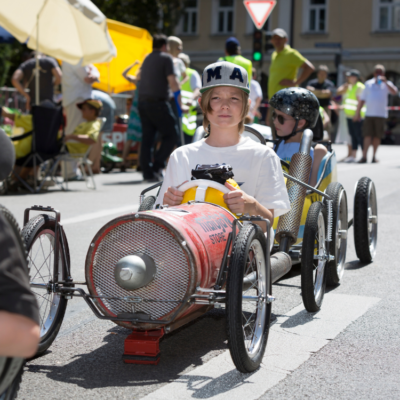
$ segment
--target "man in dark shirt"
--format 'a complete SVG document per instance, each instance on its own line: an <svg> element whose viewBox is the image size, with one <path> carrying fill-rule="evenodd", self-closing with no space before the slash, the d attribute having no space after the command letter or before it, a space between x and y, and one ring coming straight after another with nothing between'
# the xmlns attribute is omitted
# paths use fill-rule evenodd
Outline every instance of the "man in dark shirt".
<svg viewBox="0 0 400 400"><path fill-rule="evenodd" d="M26 107L29 111L31 105L36 104L36 95L35 76L34 71L36 67L36 63L35 52L32 52L32 58L22 63L14 73L12 77L12 83L19 93L25 97L26 101ZM45 100L49 100L53 101L54 87L60 84L62 73L55 59L40 54L38 55L40 72L39 79L39 103ZM24 91L27 86L30 90L29 94Z"/></svg>
<svg viewBox="0 0 400 400"><path fill-rule="evenodd" d="M154 35L153 40L153 52L146 57L141 68L141 77L139 93L139 112L142 125L142 129L143 135L141 149L140 162L143 173L143 178L150 182L155 182L162 179L161 171L165 166L166 161L175 146L178 133L178 122L173 112L169 101L168 88L170 87L177 99L179 104L181 105L179 84L174 73L173 62L172 57L166 52L167 42L167 37L164 35ZM154 153L154 163L152 153L157 132L161 135L161 145Z"/></svg>
<svg viewBox="0 0 400 400"><path fill-rule="evenodd" d="M310 80L307 84L307 89L314 93L318 99L321 107L323 107L328 113L330 116L330 112L328 108L330 101L335 89L335 85L331 81L327 79L329 71L328 67L324 65L320 65L317 70L317 79Z"/></svg>

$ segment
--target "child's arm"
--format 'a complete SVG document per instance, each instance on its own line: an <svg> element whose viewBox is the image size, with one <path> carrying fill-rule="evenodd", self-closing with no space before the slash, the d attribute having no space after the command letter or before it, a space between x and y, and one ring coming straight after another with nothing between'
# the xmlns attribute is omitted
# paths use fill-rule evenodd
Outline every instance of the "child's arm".
<svg viewBox="0 0 400 400"><path fill-rule="evenodd" d="M88 145L92 145L96 143L97 142L88 136L90 135L79 135L69 134L71 135L66 135L64 139L65 142L72 141L74 141L82 143Z"/></svg>

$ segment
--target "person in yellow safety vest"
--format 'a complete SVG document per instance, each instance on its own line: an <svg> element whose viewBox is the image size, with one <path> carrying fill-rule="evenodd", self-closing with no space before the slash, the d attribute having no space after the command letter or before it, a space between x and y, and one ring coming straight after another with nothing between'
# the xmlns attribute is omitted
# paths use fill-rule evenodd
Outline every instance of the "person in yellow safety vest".
<svg viewBox="0 0 400 400"><path fill-rule="evenodd" d="M352 69L346 73L347 78L347 82L339 87L337 91L337 95L343 95L343 104L348 126L349 133L352 141L351 152L349 152L349 156L343 162L355 162L358 147L363 148L362 126L365 115L366 107L364 106L361 110L361 120L356 122L355 118L359 98L365 87L363 83L360 82L360 74L358 70Z"/></svg>
<svg viewBox="0 0 400 400"><path fill-rule="evenodd" d="M200 75L196 70L189 68L190 64L190 59L188 55L181 52L178 56L184 63L186 67L186 72L187 78L181 87L181 99L183 104L189 107L189 112L182 115L182 127L184 134L185 145L191 143L197 127L197 100L200 94L200 89L202 85Z"/></svg>
<svg viewBox="0 0 400 400"><path fill-rule="evenodd" d="M244 58L241 54L240 42L235 37L231 37L226 40L225 49L225 57L220 57L217 61L227 61L233 63L242 67L246 70L248 75L249 83L250 85L252 74L252 62L248 59Z"/></svg>

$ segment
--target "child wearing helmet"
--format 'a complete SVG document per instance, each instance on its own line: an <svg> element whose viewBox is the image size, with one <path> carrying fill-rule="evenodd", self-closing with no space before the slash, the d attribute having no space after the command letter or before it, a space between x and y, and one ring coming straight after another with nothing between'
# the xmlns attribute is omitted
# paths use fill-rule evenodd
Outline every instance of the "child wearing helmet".
<svg viewBox="0 0 400 400"><path fill-rule="evenodd" d="M244 129L244 120L248 112L249 104L249 87L247 73L245 69L237 65L224 61L212 64L206 67L203 73L202 80L201 96L198 100L204 114L203 126L207 133L205 138L197 142L177 148L171 155L166 171L164 181L155 204L166 204L173 206L181 204L184 194L179 188L183 183L191 180L191 171L199 164L229 164L233 169L235 181L242 182L239 190L228 183L224 184L230 191L223 196L224 200L231 212L238 214L260 215L270 220L289 211L290 204L279 160L274 151L270 148L241 135Z"/></svg>
<svg viewBox="0 0 400 400"><path fill-rule="evenodd" d="M280 159L290 162L292 156L299 151L300 144L303 132L307 128L312 129L316 126L319 116L319 104L318 100L314 94L306 89L297 87L283 89L277 92L270 100L269 104L273 108L272 117L276 132L276 136L280 139L275 148L275 150ZM317 184L318 168L322 159L327 153L326 147L318 143L310 152L313 162L309 183L313 186Z"/></svg>

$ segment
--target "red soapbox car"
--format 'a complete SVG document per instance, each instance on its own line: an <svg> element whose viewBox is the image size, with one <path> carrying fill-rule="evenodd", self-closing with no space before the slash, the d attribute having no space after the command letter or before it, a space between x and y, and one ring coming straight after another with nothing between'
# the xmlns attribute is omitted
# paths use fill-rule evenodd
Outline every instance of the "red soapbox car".
<svg viewBox="0 0 400 400"><path fill-rule="evenodd" d="M258 216L236 216L222 206L197 199L178 206L152 209L155 197L144 197L145 193L161 185L156 184L142 192L140 210L115 218L100 229L90 243L85 262L85 283L72 280L68 243L61 222L59 212L50 207L35 206L25 210L23 236L29 255L32 290L40 297L41 337L38 355L43 354L55 339L63 321L68 300L74 296L83 298L96 316L133 330L126 339L123 358L126 363L157 364L160 359L159 342L162 336L201 316L213 307L220 307L225 303L229 349L236 368L242 372L251 372L258 368L263 358L268 338L272 301L272 284L288 272L295 263L302 263L302 295L307 311L317 311L322 302L327 276L325 269L330 273L339 271L341 277L344 264L347 229L347 203L343 188L334 192L327 190L323 192L305 183L310 175L311 164L309 155L313 134L310 130L305 130L301 147L285 176L288 180L289 197L295 199L296 205L278 225L277 232L279 244L270 245L270 235L265 235L259 226L266 226L266 233L271 231L270 221ZM372 181L361 181L366 195L358 196L357 239L363 248L375 251L377 215L375 190ZM296 242L306 194L314 192L317 197L309 209L302 245ZM215 189L226 190L225 185L209 180ZM41 211L40 215L29 219L30 211ZM264 138L256 131L249 129L264 144ZM87 285L88 292L75 285ZM302 173L298 176L295 167Z"/></svg>

